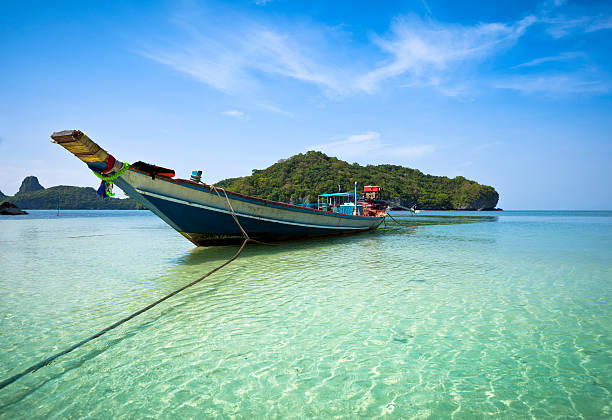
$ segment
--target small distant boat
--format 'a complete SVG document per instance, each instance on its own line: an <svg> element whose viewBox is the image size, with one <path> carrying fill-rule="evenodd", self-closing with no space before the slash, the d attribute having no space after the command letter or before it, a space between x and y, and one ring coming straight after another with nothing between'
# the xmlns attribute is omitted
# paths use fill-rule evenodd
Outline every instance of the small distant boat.
<svg viewBox="0 0 612 420"><path fill-rule="evenodd" d="M417 211L416 206L412 206L409 210L410 210L411 214L419 214L421 211L422 210L418 210Z"/></svg>
<svg viewBox="0 0 612 420"><path fill-rule="evenodd" d="M187 239L198 246L222 245L235 242L243 238L242 228L254 239L268 242L292 239L347 234L376 229L386 217L386 206L379 199L382 188L378 186L365 186L364 197L360 202L356 189L354 193L322 194L316 206L296 205L263 199L226 190L200 182L201 172L195 170L190 179L176 179L174 170L140 162L129 164L120 162L77 129L52 133L51 138L82 161L103 180L98 194L111 195L112 183L116 184L129 196L153 212Z"/></svg>

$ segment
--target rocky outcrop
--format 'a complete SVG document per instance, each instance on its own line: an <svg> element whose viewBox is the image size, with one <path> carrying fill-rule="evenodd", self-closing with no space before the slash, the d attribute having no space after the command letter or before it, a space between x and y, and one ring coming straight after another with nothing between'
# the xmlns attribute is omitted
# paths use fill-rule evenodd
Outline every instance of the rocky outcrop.
<svg viewBox="0 0 612 420"><path fill-rule="evenodd" d="M498 192L483 192L476 198L465 204L455 206L454 208L446 209L445 210L485 211L500 210L496 208L499 198ZM406 210L412 208L413 206L421 210L441 210L434 208L430 208L426 206L420 206L416 200L404 199L396 199L387 200L393 210Z"/></svg>
<svg viewBox="0 0 612 420"><path fill-rule="evenodd" d="M404 200L397 198L393 199L387 200L387 202L392 208L392 210L404 210L409 209L416 205L416 201L410 199Z"/></svg>
<svg viewBox="0 0 612 420"><path fill-rule="evenodd" d="M7 197L7 196L0 191L0 202Z"/></svg>
<svg viewBox="0 0 612 420"><path fill-rule="evenodd" d="M3 202L0 206L0 215L24 215L28 214L28 213L20 209L20 208L13 204L9 202Z"/></svg>
<svg viewBox="0 0 612 420"><path fill-rule="evenodd" d="M474 210L478 211L487 210L495 210L499 199L499 195L496 191L484 190L480 191L477 197L472 199L466 204L456 206L456 210Z"/></svg>
<svg viewBox="0 0 612 420"><path fill-rule="evenodd" d="M23 180L19 190L17 194L21 194L33 192L45 189L41 186L36 176L28 176Z"/></svg>
<svg viewBox="0 0 612 420"><path fill-rule="evenodd" d="M55 209L59 208L66 210L88 209L86 210L101 209L117 210L122 209L139 209L142 207L135 200L131 199L108 198L104 199L97 196L95 189L90 187L58 186L48 188L44 188L38 183L38 179L33 176L29 176L23 181L21 189L15 196L5 198L21 208L36 210L45 209ZM35 191L25 192L22 191L33 187Z"/></svg>
<svg viewBox="0 0 612 420"><path fill-rule="evenodd" d="M143 209L142 205L130 198L118 199L120 198L107 198L103 199L97 196L95 189L90 187L60 186L45 188L41 186L36 176L28 176L23 180L19 192L13 196L4 197L0 194L0 204L4 201L10 201L14 207L25 209L37 210L54 209L60 208L64 210L130 210Z"/></svg>

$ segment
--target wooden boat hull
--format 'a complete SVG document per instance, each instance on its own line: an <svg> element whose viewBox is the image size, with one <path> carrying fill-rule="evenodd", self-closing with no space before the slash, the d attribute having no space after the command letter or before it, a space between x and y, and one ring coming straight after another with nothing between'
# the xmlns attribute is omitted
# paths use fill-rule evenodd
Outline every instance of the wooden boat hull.
<svg viewBox="0 0 612 420"><path fill-rule="evenodd" d="M301 238L355 233L375 229L382 223L384 217L370 217L347 215L322 211L284 203L261 199L227 191L230 207L223 191L203 184L154 176L130 168L125 174L115 180L115 184L136 200L152 211L193 243L199 246L221 245L235 242L242 238L242 234L232 215L232 207L239 222L250 237L268 242Z"/></svg>
<svg viewBox="0 0 612 420"><path fill-rule="evenodd" d="M201 183L173 178L175 171L137 161L133 166L125 166L79 130L66 130L51 134L53 141L63 147L82 161L101 178L103 173L112 175L103 177L104 181L112 181L128 195L149 209L196 245L219 245L243 239L240 225L251 238L266 241L286 240L307 237L335 235L360 232L377 228L384 219L384 214L379 217L356 216L317 210L311 208L272 201L231 192Z"/></svg>

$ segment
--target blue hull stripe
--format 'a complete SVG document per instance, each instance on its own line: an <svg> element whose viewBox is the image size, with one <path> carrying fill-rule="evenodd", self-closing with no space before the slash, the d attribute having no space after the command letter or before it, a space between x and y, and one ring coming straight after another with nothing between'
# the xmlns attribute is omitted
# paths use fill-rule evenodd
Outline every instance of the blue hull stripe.
<svg viewBox="0 0 612 420"><path fill-rule="evenodd" d="M207 209L203 206L195 206L174 201L155 197L148 195L148 200L176 226L180 232L188 234L196 234L201 233L217 235L241 236L241 232L232 217L230 213ZM251 237L282 237L318 235L326 235L340 233L347 233L346 229L339 227L332 228L328 227L323 228L316 225L297 224L282 224L272 221L238 215L239 222ZM368 227L356 229L352 227L351 232L367 230Z"/></svg>
<svg viewBox="0 0 612 420"><path fill-rule="evenodd" d="M257 205L264 205L268 207L314 214L327 213L322 211L306 207L296 206L292 206L290 207L278 205L270 201L264 202L259 200L255 200L235 194L231 191L226 191L230 199L241 201ZM187 183L182 183L170 181L162 177L159 177L155 180L177 186L187 188L208 194L217 195L209 189L203 186L197 186ZM332 215L338 218L355 219L363 220L372 218L360 215L344 214L336 213ZM144 175L137 170L129 169L128 172L132 172L139 175Z"/></svg>
<svg viewBox="0 0 612 420"><path fill-rule="evenodd" d="M242 218L246 218L255 219L260 221L286 225L290 225L318 229L327 229L333 231L347 230L352 231L367 229L369 227L357 227L335 226L318 225L301 223L288 221L277 219L271 219L263 217L241 213L236 213L236 215ZM208 210L214 212L231 215L230 211L226 209L222 209L214 207L207 206L200 204L161 195L139 189L135 190L143 195L176 203Z"/></svg>

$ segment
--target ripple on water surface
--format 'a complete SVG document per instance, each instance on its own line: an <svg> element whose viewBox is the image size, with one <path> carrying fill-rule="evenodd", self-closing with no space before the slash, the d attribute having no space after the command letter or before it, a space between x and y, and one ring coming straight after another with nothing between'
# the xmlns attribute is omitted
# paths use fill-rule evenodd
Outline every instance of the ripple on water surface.
<svg viewBox="0 0 612 420"><path fill-rule="evenodd" d="M368 417L387 416L401 418L548 417L611 417L612 212L423 213L413 217L401 212L394 213L402 225L391 223L375 232L349 237L287 243L277 248L250 244L238 260L208 279L114 331L0 391L0 418L128 417ZM202 275L232 256L236 247L195 248L148 212L67 212L58 218L43 211L15 219L0 218L1 282L0 374L6 378Z"/></svg>

